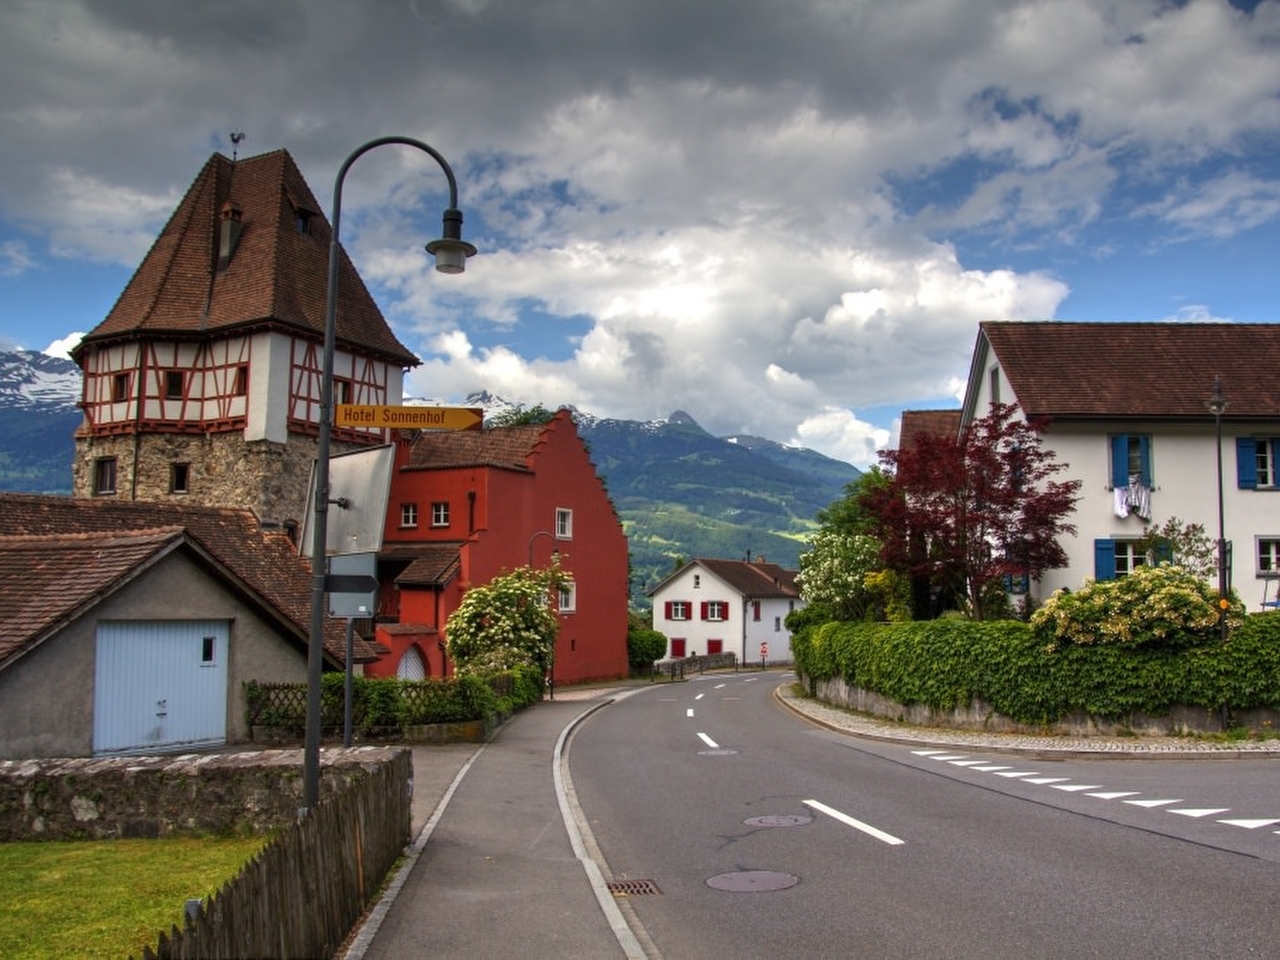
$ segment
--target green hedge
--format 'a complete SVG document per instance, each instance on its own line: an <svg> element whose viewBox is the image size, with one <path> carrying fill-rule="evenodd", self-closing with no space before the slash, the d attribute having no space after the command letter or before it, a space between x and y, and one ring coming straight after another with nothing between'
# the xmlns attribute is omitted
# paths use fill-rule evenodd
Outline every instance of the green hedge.
<svg viewBox="0 0 1280 960"><path fill-rule="evenodd" d="M412 725L484 720L496 714L508 714L542 699L543 676L533 668L520 668L489 676L467 674L448 678L411 681L394 678L352 677L352 721L355 728L394 731ZM307 684L264 684L251 681L245 684L247 723L303 730L306 725ZM321 701L321 726L338 728L344 724L345 678L341 673L326 673L322 678Z"/></svg>
<svg viewBox="0 0 1280 960"><path fill-rule="evenodd" d="M1180 705L1217 709L1280 708L1280 612L1249 616L1224 643L1155 649L1102 645L1073 645L1055 650L1037 638L1027 624L1014 621L982 622L954 619L895 624L829 623L806 627L791 639L797 670L810 682L842 677L851 686L869 690L906 705L919 704L946 711L981 699L999 713L1028 725L1050 724L1079 712L1099 719L1122 720L1134 712L1159 716Z"/></svg>

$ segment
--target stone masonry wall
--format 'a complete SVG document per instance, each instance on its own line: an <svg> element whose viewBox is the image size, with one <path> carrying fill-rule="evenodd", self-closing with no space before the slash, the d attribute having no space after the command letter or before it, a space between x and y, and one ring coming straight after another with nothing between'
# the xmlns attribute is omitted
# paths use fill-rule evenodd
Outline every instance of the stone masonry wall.
<svg viewBox="0 0 1280 960"><path fill-rule="evenodd" d="M302 804L303 753L301 749L158 757L0 761L0 840L149 838L182 835L261 834L294 822ZM410 790L412 774L411 752L403 748L363 747L322 751L320 801L368 778L379 766L392 764L396 789Z"/></svg>
<svg viewBox="0 0 1280 960"><path fill-rule="evenodd" d="M101 457L117 458L117 497L147 501L180 501L208 506L250 508L265 523L303 522L312 467L317 445L313 438L294 435L286 445L264 440L246 442L239 431L204 435L150 433L143 435L137 445L137 475L134 479L135 437L127 435L77 439L73 473L73 496L93 497L94 462ZM188 492L170 492L172 464L189 464ZM342 445L334 443L334 453L342 452Z"/></svg>

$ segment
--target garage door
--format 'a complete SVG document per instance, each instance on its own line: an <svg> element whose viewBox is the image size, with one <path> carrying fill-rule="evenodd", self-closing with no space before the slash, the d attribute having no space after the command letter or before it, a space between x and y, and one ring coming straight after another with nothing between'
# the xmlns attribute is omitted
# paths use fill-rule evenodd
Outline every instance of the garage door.
<svg viewBox="0 0 1280 960"><path fill-rule="evenodd" d="M226 742L228 621L131 621L100 623L97 630L95 670L93 743L94 755L164 751Z"/></svg>

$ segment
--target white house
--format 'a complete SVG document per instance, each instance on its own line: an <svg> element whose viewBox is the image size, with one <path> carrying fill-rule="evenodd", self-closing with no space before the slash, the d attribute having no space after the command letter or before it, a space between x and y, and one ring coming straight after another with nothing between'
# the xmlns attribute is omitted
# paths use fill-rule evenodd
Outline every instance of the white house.
<svg viewBox="0 0 1280 960"><path fill-rule="evenodd" d="M789 633L784 622L787 614L803 604L795 583L796 573L760 559L749 561L695 558L648 591L653 603L653 628L668 637L667 658L678 658L704 654L735 653L741 662L785 663L793 661Z"/></svg>
<svg viewBox="0 0 1280 960"><path fill-rule="evenodd" d="M993 402L1018 403L1026 418L1045 418L1044 445L1066 469L1057 478L1082 481L1072 522L1077 532L1060 539L1070 563L1030 585L1032 598L1042 602L1057 588L1078 588L1086 578L1108 579L1125 574L1148 559L1136 544L1147 524L1161 525L1175 516L1182 524L1199 523L1213 542L1222 534L1229 546L1228 579L1250 611L1274 602L1280 569L1280 498L1277 457L1280 449L1280 323L1035 322L998 321L980 324L961 415L962 425L984 416ZM1216 383L1225 406L1216 417L1212 409Z"/></svg>

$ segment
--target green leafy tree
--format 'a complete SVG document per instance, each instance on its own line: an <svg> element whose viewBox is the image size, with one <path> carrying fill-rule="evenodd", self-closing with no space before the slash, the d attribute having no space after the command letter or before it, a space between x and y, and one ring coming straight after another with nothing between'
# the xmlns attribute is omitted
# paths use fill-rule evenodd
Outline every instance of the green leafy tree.
<svg viewBox="0 0 1280 960"><path fill-rule="evenodd" d="M1172 517L1162 525L1147 524L1138 545L1147 556L1148 563L1171 562L1200 578L1211 581L1215 578L1217 570L1216 548L1202 524L1194 523L1184 524L1178 517Z"/></svg>
<svg viewBox="0 0 1280 960"><path fill-rule="evenodd" d="M513 407L495 414L485 424L486 428L540 425L548 423L554 416L555 412L547 409L539 403L530 408Z"/></svg>
<svg viewBox="0 0 1280 960"><path fill-rule="evenodd" d="M646 672L650 670L653 663L663 657L667 648L667 638L662 632L652 629L650 621L632 611L629 615L627 642L629 666L632 672Z"/></svg>
<svg viewBox="0 0 1280 960"><path fill-rule="evenodd" d="M468 590L457 608L449 617L446 624L448 650L458 674L499 672L521 666L532 666L544 672L550 665L560 624L550 602L551 592L569 579L557 564L544 568L521 567Z"/></svg>

